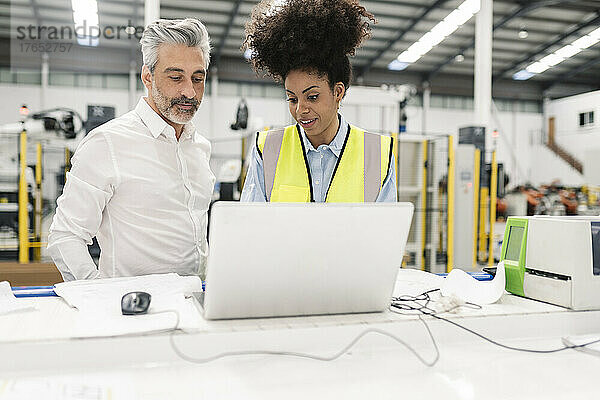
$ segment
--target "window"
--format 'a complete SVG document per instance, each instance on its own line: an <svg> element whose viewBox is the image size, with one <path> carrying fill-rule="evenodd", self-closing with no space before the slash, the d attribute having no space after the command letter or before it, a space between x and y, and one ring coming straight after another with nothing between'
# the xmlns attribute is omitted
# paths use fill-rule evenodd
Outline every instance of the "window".
<svg viewBox="0 0 600 400"><path fill-rule="evenodd" d="M16 73L16 83L21 84L41 85L41 72L33 70L17 70Z"/></svg>
<svg viewBox="0 0 600 400"><path fill-rule="evenodd" d="M579 113L579 126L581 127L585 127L594 125L594 111L590 111L588 112Z"/></svg>
<svg viewBox="0 0 600 400"><path fill-rule="evenodd" d="M122 74L105 74L106 84L106 88L117 89L123 89L127 90L129 86L129 79L128 75Z"/></svg>
<svg viewBox="0 0 600 400"><path fill-rule="evenodd" d="M77 83L79 87L88 87L103 88L103 79L102 75L96 74L78 74L77 77Z"/></svg>
<svg viewBox="0 0 600 400"><path fill-rule="evenodd" d="M14 83L15 79L14 77L14 73L8 68L0 68L0 82L5 83Z"/></svg>
<svg viewBox="0 0 600 400"><path fill-rule="evenodd" d="M49 86L66 86L75 87L75 78L76 78L75 74L67 72L49 72Z"/></svg>

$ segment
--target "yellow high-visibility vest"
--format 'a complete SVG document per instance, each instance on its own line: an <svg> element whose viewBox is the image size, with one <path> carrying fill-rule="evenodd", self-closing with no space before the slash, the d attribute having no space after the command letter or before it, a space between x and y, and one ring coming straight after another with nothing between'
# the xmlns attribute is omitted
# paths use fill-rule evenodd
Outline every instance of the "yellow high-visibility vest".
<svg viewBox="0 0 600 400"><path fill-rule="evenodd" d="M325 202L375 202L388 173L392 151L392 141L390 137L367 132L348 124L348 131L326 195ZM295 124L281 129L258 132L256 139L256 146L263 160L265 189L267 201L276 202L314 202L311 184L312 180L299 127Z"/></svg>

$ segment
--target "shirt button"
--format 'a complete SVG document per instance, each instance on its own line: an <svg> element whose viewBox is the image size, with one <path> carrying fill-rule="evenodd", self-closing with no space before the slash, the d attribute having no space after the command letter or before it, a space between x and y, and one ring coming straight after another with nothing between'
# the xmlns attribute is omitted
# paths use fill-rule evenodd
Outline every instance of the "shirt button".
<svg viewBox="0 0 600 400"><path fill-rule="evenodd" d="M318 185L319 183L320 185L320 181L317 180L315 183Z"/></svg>

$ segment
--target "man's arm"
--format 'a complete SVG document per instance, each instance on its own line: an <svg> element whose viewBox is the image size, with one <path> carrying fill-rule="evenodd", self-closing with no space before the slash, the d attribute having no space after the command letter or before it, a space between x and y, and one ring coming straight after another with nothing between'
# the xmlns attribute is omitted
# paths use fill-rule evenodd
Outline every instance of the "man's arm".
<svg viewBox="0 0 600 400"><path fill-rule="evenodd" d="M48 238L48 250L65 281L77 279L90 279L98 277L99 273L88 251L87 245L92 243L92 239L96 234L102 220L102 212L112 196L117 178L117 174L108 140L102 132L92 132L82 142L75 153L72 160L72 169L68 174L63 192L57 201L57 207Z"/></svg>
<svg viewBox="0 0 600 400"><path fill-rule="evenodd" d="M395 169L395 161L394 154L392 154L388 171L387 176L384 182L381 190L377 198L376 202L397 202L396 172Z"/></svg>
<svg viewBox="0 0 600 400"><path fill-rule="evenodd" d="M266 202L266 198L264 180L264 172L262 158L261 158L255 145L253 148L249 167L242 192L240 202Z"/></svg>

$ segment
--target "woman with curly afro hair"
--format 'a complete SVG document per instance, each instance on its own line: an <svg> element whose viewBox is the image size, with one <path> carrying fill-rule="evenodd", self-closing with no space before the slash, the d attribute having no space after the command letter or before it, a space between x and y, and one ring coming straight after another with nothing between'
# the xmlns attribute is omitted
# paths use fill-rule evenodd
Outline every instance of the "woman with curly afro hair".
<svg viewBox="0 0 600 400"><path fill-rule="evenodd" d="M251 51L251 63L257 73L263 72L283 84L290 112L297 124L283 128L258 133L241 200L260 202L355 202L396 201L397 195L391 138L367 132L347 123L338 110L351 81L351 68L348 56L354 55L357 47L370 36L370 24L375 22L375 17L355 0L263 0L253 9L250 21L246 25L245 40L242 48Z"/></svg>

